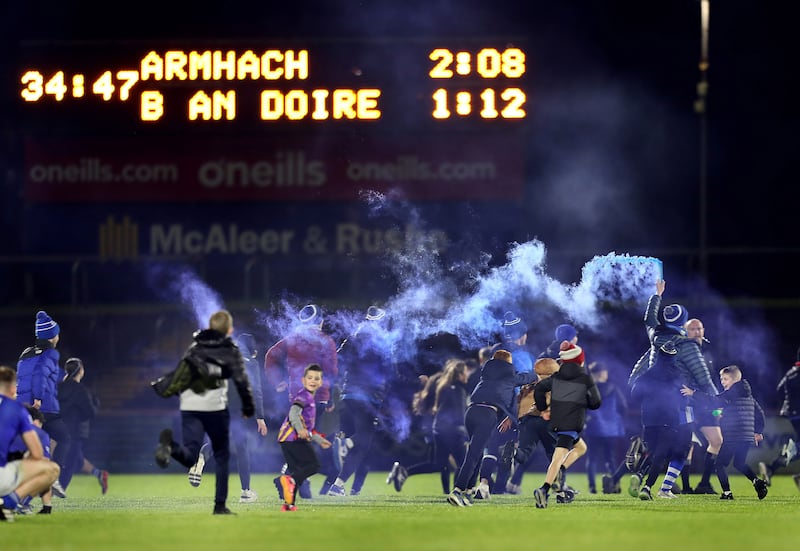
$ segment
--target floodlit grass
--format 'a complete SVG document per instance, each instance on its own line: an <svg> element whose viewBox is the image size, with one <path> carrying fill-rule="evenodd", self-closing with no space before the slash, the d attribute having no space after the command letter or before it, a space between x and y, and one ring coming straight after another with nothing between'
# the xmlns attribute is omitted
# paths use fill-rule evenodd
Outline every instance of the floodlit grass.
<svg viewBox="0 0 800 551"><path fill-rule="evenodd" d="M436 474L411 476L401 494L385 484L386 472L370 473L361 496L338 498L316 495L321 482L319 475L312 478L313 500L299 500L297 512L283 514L272 481L274 475L254 474L252 486L260 496L256 504L238 504L238 477L231 475L229 506L237 516L213 516L214 474L206 474L199 489L190 486L185 475L111 475L109 493L102 497L94 477L75 476L65 500L54 498L54 514L17 517L16 522L0 524L0 550L69 550L223 550L240 548L282 550L309 548L364 550L529 549L554 547L562 549L682 550L687 549L773 551L796 549L800 536L797 520L800 509L800 493L789 476L775 476L767 498L759 502L749 482L741 476L731 477L735 501L721 501L715 495L686 495L674 500L639 501L624 493L615 495L588 494L583 473L570 474L569 483L581 492L571 505L557 505L552 500L549 509L537 510L531 494L544 475L527 472L521 496L501 495L467 508L455 508L446 503Z"/></svg>

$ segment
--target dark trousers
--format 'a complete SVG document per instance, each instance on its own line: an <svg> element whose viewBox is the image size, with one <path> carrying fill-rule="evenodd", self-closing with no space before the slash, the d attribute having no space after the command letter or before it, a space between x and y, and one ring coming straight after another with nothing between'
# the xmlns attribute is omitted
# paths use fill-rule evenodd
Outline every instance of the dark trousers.
<svg viewBox="0 0 800 551"><path fill-rule="evenodd" d="M434 434L434 462L440 474L443 492L449 493L451 467L449 458L452 456L457 466L463 463L466 453L466 430L462 427L449 427L451 430L437 430Z"/></svg>
<svg viewBox="0 0 800 551"><path fill-rule="evenodd" d="M552 460L552 456L555 449L556 440L556 436L549 428L549 422L543 419L539 416L534 416L528 415L519 420L519 443L514 457L517 467L511 480L513 484L520 485L522 480L523 475L527 467L532 461L536 447L541 444L547 458L548 462Z"/></svg>
<svg viewBox="0 0 800 551"><path fill-rule="evenodd" d="M462 490L466 490L474 486L479 473L479 468L483 455L484 449L490 438L493 431L498 423L496 409L480 404L471 404L467 409L465 415L465 424L469 437L467 452L455 478L454 487Z"/></svg>
<svg viewBox="0 0 800 551"><path fill-rule="evenodd" d="M253 419L239 419L232 420L230 424L231 431L231 442L235 451L238 472L242 489L250 489L251 474L250 443L251 439L256 438L258 434L257 429L257 422Z"/></svg>
<svg viewBox="0 0 800 551"><path fill-rule="evenodd" d="M484 455L482 459L479 474L480 479L487 479L494 493L504 493L506 484L510 475L510 465L505 465L500 459L505 445L516 446L518 439L518 430L513 428L501 433L496 425L488 441ZM493 474L496 469L497 474L492 487Z"/></svg>
<svg viewBox="0 0 800 551"><path fill-rule="evenodd" d="M63 489L66 490L74 474L81 471L83 466L84 461L83 446L87 439L81 438L77 434L72 434L68 443L65 447L67 448L64 459L64 464L60 471L59 481Z"/></svg>
<svg viewBox="0 0 800 551"><path fill-rule="evenodd" d="M312 444L304 440L298 440L294 441L286 441L280 443L281 450L290 473L295 482L295 498L300 485L311 476L319 471L320 463Z"/></svg>
<svg viewBox="0 0 800 551"><path fill-rule="evenodd" d="M684 460L691 445L691 427L687 424L674 426L645 426L643 432L643 438L651 458L651 465L645 485L651 488L659 475L664 473L669 462L673 460Z"/></svg>
<svg viewBox="0 0 800 551"><path fill-rule="evenodd" d="M723 434L723 444L717 457L715 468L721 487L723 491L730 491L730 486L727 468L732 459L735 468L752 482L757 477L747 463L747 456L752 442L731 442L724 440Z"/></svg>
<svg viewBox="0 0 800 551"><path fill-rule="evenodd" d="M367 461L369 451L378 429L374 408L370 403L359 400L344 399L341 403L342 408L340 420L341 428L347 437L351 438L353 442L353 447L347 455L341 470L337 476L346 482L360 466Z"/></svg>
<svg viewBox="0 0 800 551"><path fill-rule="evenodd" d="M619 439L618 437L600 436L586 436L585 440L588 449L585 463L588 482L590 489L595 489L595 477L598 472L606 472L611 473L617 464L615 453Z"/></svg>
<svg viewBox="0 0 800 551"><path fill-rule="evenodd" d="M42 428L50 437L56 443L52 458L63 469L66 463L66 458L70 445L71 439L69 429L59 413L44 412L45 421ZM51 442L51 448L54 446Z"/></svg>
<svg viewBox="0 0 800 551"><path fill-rule="evenodd" d="M204 438L204 434L208 435L211 442L215 464L215 476L216 480L215 497L215 504L225 504L228 494L229 461L230 457L229 442L230 414L227 410L209 412L201 411L181 411L182 433L182 444L173 445L171 456L177 461L188 468L196 464Z"/></svg>

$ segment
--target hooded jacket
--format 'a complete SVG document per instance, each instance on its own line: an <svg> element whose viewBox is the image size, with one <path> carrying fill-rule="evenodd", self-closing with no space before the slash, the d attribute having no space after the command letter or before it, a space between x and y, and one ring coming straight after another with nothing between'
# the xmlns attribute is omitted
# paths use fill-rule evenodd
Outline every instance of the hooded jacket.
<svg viewBox="0 0 800 551"><path fill-rule="evenodd" d="M550 427L553 432L568 431L574 431L579 432L583 430L586 418L586 409L598 409L602 401L599 391L592 377L588 374L583 366L573 362L564 362L558 372L537 384L534 389L534 397L537 409L543 411L547 409L546 393L551 391L550 406Z"/></svg>
<svg viewBox="0 0 800 551"><path fill-rule="evenodd" d="M180 393L180 411L219 411L227 409L228 376L233 381L242 403L242 414L247 417L254 415L254 403L252 390L246 372L243 358L239 349L232 339L213 329L205 329L195 333L193 337L194 341L184 355L184 360L195 365L205 364L205 371L210 373L222 370L222 377L202 377L194 380L189 389Z"/></svg>

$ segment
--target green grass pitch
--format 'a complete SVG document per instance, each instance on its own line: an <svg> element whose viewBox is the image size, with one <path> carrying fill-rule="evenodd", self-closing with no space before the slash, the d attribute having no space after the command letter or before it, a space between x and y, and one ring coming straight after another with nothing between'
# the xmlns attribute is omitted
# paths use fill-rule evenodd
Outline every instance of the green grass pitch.
<svg viewBox="0 0 800 551"><path fill-rule="evenodd" d="M271 474L254 474L251 486L260 495L257 504L238 504L239 478L232 472L228 505L237 516L213 516L214 475L207 472L199 489L189 486L186 475L171 474L137 475L111 475L109 493L102 497L95 478L77 475L69 487L67 499L54 498L54 515L17 516L15 523L0 523L0 550L5 551L30 550L217 550L262 549L287 551L304 548L385 551L389 550L556 549L643 551L696 549L766 551L795 550L800 542L800 493L790 476L775 476L767 498L760 502L746 478L732 474L733 501L722 501L715 495L682 495L679 499L644 502L623 494L588 494L584 473L571 473L569 483L580 491L573 504L559 505L553 502L544 510L535 509L532 492L544 475L526 472L522 495L501 495L467 508L455 508L446 503L436 474L410 476L401 494L385 484L386 472L372 472L360 496L338 498L316 495L322 480L319 474L312 478L313 500L298 500L297 512L281 512ZM37 498L33 508L41 508Z"/></svg>

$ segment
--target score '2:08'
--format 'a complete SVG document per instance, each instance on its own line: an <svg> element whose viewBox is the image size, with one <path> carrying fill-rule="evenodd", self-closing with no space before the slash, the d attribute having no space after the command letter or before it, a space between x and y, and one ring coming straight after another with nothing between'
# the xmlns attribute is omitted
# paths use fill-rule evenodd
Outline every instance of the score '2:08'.
<svg viewBox="0 0 800 551"><path fill-rule="evenodd" d="M513 79L521 78L526 70L526 57L524 52L517 48L508 48L501 52L494 48L483 48L475 54L465 51L454 52L445 48L437 48L430 52L429 59L435 63L428 75L434 79L450 79L457 75L464 77L476 74L485 79L497 78L502 75L506 78Z"/></svg>

